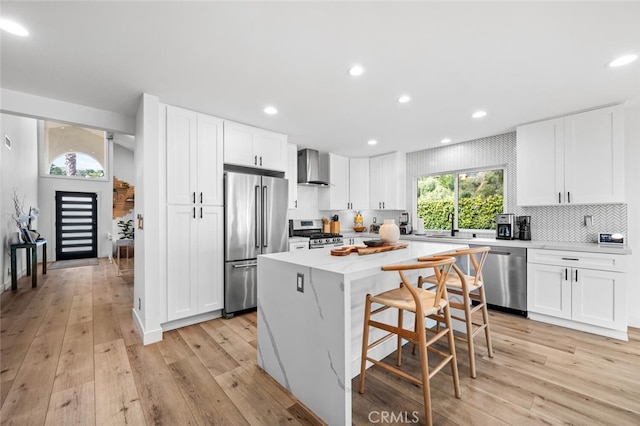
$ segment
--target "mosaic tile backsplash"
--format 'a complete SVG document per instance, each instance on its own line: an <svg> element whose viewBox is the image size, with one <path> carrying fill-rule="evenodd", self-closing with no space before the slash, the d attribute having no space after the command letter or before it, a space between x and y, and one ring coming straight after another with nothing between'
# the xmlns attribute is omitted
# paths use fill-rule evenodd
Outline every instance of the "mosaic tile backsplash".
<svg viewBox="0 0 640 426"><path fill-rule="evenodd" d="M627 235L627 206L623 204L605 205L526 207L517 207L516 202L516 132L512 132L452 145L418 151L407 154L407 212L415 211L414 189L416 177L430 174L470 169L497 167L505 167L505 183L507 190L505 197L505 212L531 216L532 226L532 240L547 241L596 242L598 232L616 231ZM318 206L318 191L323 190L315 187L298 186L298 210L289 210L288 219L317 219L338 214L343 228L348 230L353 222L354 212L348 211L319 211ZM394 219L398 222L401 211L385 211L362 210L365 225L369 226L375 216L378 223L382 223L384 219ZM584 216L592 216L592 226L585 226Z"/></svg>

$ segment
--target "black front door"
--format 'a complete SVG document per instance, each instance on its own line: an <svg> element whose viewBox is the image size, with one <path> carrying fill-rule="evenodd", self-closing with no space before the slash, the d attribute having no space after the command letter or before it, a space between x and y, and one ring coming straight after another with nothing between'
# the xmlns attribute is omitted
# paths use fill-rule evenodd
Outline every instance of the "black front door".
<svg viewBox="0 0 640 426"><path fill-rule="evenodd" d="M97 193L56 191L56 260L65 260L97 257Z"/></svg>

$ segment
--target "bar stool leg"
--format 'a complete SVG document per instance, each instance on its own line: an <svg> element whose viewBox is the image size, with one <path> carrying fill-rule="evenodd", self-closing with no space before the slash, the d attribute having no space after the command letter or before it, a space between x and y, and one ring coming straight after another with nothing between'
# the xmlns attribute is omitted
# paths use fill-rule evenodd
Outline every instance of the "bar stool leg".
<svg viewBox="0 0 640 426"><path fill-rule="evenodd" d="M475 354L473 340L473 326L471 314L471 299L466 291L463 295L464 310L466 331L466 337L468 348L469 357L470 373L472 378L476 378Z"/></svg>
<svg viewBox="0 0 640 426"><path fill-rule="evenodd" d="M493 359L493 352L490 331L488 312L486 301L485 290L483 285L479 290L481 299L482 307L482 313L484 325L484 329L488 352L488 356Z"/></svg>
<svg viewBox="0 0 640 426"><path fill-rule="evenodd" d="M361 359L361 368L360 377L359 392L360 394L364 393L364 386L366 370L366 361L368 349L369 329L369 324L371 312L371 295L368 293L366 297L365 308L364 324L363 335L362 352Z"/></svg>
<svg viewBox="0 0 640 426"><path fill-rule="evenodd" d="M399 333L397 336L397 366L401 366L402 350L402 338ZM403 328L403 312L405 312L401 309L398 309L398 328Z"/></svg>
<svg viewBox="0 0 640 426"><path fill-rule="evenodd" d="M459 382L459 376L457 362L457 358L455 350L455 338L453 330L452 321L450 310L450 306L448 304L444 309L444 314L447 325L449 329L448 335L448 339L449 349L452 356L451 365L451 369L453 378L454 388L456 398L461 398L461 394Z"/></svg>
<svg viewBox="0 0 640 426"><path fill-rule="evenodd" d="M433 424L430 393L430 384L428 366L428 353L426 345L426 336L423 330L418 334L418 340L420 357L422 378L423 394L425 409L425 417L428 425L430 426Z"/></svg>

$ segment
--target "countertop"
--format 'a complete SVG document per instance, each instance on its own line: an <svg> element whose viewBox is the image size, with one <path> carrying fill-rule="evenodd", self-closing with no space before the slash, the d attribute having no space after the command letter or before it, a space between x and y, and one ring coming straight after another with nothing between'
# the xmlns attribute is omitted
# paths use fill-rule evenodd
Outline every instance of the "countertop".
<svg viewBox="0 0 640 426"><path fill-rule="evenodd" d="M262 258L272 259L301 266L308 267L329 272L352 276L374 273L379 273L381 266L415 261L419 257L432 255L452 251L456 249L467 247L467 243L460 241L453 242L447 241L411 241L407 248L366 255L359 255L355 253L345 256L334 256L330 254L331 247L306 251L284 252L259 256L258 261Z"/></svg>
<svg viewBox="0 0 640 426"><path fill-rule="evenodd" d="M564 242L558 241L547 241L533 240L529 241L517 240L506 240L482 237L472 238L460 236L454 237L447 236L439 237L425 236L412 234L408 235L401 235L400 240L455 243L463 244L501 246L506 247L518 247L530 249L564 250L571 251L628 255L633 252L627 245L621 246L613 246L599 245L595 243ZM363 233L357 233L353 231L342 231L344 238L355 238L374 239L379 238L379 234Z"/></svg>

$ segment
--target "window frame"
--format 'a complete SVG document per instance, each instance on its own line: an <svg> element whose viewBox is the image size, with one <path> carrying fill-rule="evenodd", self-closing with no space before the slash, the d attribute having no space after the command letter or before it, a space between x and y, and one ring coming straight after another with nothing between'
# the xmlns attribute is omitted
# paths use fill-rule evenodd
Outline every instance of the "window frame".
<svg viewBox="0 0 640 426"><path fill-rule="evenodd" d="M503 180L503 213L506 209L508 188L507 175L507 165L499 165L495 166L490 166L464 169L448 170L414 176L414 208L413 214L417 223L418 215L418 181L420 178L445 175L450 174L454 174L454 191L453 195L454 211L454 229L462 232L475 233L483 233L494 232L496 229L475 229L467 228L461 229L458 227L459 213L459 207L458 203L459 199L459 175L466 173L474 173L486 171L491 171L502 170ZM429 229L425 228L425 231L430 231L434 232L443 231L449 231L449 229Z"/></svg>
<svg viewBox="0 0 640 426"><path fill-rule="evenodd" d="M38 175L42 178L75 180L85 182L107 182L111 181L110 172L111 154L111 140L106 137L106 129L103 144L105 163L103 166L104 175L102 177L94 178L79 176L53 175L49 173L52 161L60 156L53 158L50 162L47 156L47 139L45 122L54 120L38 120L38 142L39 171ZM81 151L75 150L74 153L88 155L99 163L99 161L89 153ZM69 124L69 126L84 127L91 127L75 124Z"/></svg>

